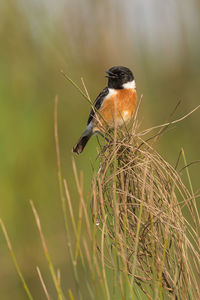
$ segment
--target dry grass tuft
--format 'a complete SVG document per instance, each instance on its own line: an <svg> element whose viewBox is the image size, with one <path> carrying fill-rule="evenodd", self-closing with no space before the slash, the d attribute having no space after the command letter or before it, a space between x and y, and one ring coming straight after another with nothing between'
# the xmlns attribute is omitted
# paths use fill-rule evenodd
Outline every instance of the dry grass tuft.
<svg viewBox="0 0 200 300"><path fill-rule="evenodd" d="M144 132L138 133L137 124L135 119L131 136L127 131L118 129L114 132L114 139L99 152L100 167L94 179L95 198L93 196L92 215L104 237L104 248L99 241L98 248L103 256L107 266L119 273L123 272L129 278L131 287L134 281L139 286L149 299L162 299L163 295L178 299L195 299L200 298L200 291L196 278L198 271L199 256L198 249L198 217L194 195L186 187L182 181L180 174L169 163L163 159L145 139ZM187 220L183 214L182 207L187 207Z"/></svg>

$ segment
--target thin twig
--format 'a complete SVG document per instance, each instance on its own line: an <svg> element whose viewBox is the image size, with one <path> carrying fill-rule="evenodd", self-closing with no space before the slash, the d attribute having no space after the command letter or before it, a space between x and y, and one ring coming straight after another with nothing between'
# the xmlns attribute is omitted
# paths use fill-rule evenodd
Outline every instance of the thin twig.
<svg viewBox="0 0 200 300"><path fill-rule="evenodd" d="M56 273L54 269L54 267L52 263L46 243L44 235L42 231L40 220L36 209L35 209L34 205L32 201L30 201L30 204L35 218L36 224L37 225L41 240L45 256L48 263L49 267L54 283L55 286L57 291L58 297L58 299L62 300L65 298L61 295L63 295L61 288L57 280Z"/></svg>
<svg viewBox="0 0 200 300"><path fill-rule="evenodd" d="M7 243L8 248L14 264L16 270L19 276L25 291L28 297L28 299L33 300L33 298L30 291L22 274L15 255L13 249L8 235L7 232L6 228L2 220L0 218L0 225L2 229L3 233Z"/></svg>
<svg viewBox="0 0 200 300"><path fill-rule="evenodd" d="M180 118L176 120L169 122L159 125L153 127L145 130L140 133L139 135L141 136L146 134L150 132L155 129L167 126L173 124L175 124L183 120L188 117L193 113L200 108L200 105L199 105L187 114Z"/></svg>
<svg viewBox="0 0 200 300"><path fill-rule="evenodd" d="M46 286L42 277L42 275L38 266L36 267L38 274L39 278L43 289L46 296L47 300L51 300L51 299L48 293Z"/></svg>

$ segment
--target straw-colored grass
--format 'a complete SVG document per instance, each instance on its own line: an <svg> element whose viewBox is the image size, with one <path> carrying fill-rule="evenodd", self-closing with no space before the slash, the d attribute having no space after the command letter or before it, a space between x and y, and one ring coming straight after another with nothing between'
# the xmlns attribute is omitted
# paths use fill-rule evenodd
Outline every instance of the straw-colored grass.
<svg viewBox="0 0 200 300"><path fill-rule="evenodd" d="M174 168L157 153L152 146L146 142L142 133L138 133L133 123L133 135L128 134L125 130L118 130L116 139L111 142L108 146L99 153L100 167L94 179L95 196L93 200L93 217L98 220L98 228L105 237L104 256L106 266L114 270L117 268L118 278L122 272L129 279L132 287L134 281L150 299L161 299L165 296L177 299L196 299L200 297L197 277L199 260L198 228L199 224L199 218L195 202L195 195L186 188L178 171ZM187 207L187 218L193 221L191 225L184 216L182 210L183 206ZM117 263L113 258L114 252L117 258ZM100 253L102 251L99 244Z"/></svg>

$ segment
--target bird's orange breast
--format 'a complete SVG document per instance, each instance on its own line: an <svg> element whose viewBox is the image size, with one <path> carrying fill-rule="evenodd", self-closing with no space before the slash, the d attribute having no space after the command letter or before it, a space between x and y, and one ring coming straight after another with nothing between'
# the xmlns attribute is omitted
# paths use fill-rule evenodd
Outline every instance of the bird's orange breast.
<svg viewBox="0 0 200 300"><path fill-rule="evenodd" d="M102 119L106 121L108 125L113 127L115 123L115 121L118 126L120 126L129 121L133 116L135 112L137 104L137 94L135 90L136 89L121 89L115 91L117 92L113 92L109 97L109 93L108 95L105 99L102 106L99 111L102 117ZM104 123L102 120L99 122Z"/></svg>

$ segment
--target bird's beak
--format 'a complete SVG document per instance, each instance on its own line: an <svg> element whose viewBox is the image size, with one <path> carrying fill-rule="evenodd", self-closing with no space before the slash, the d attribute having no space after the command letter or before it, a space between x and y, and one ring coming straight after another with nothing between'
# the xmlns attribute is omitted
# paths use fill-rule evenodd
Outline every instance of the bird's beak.
<svg viewBox="0 0 200 300"><path fill-rule="evenodd" d="M109 71L104 72L109 75L104 76L107 78L117 78L116 74L113 73Z"/></svg>

